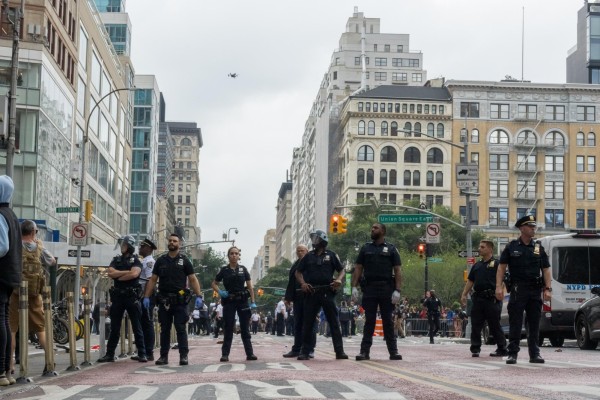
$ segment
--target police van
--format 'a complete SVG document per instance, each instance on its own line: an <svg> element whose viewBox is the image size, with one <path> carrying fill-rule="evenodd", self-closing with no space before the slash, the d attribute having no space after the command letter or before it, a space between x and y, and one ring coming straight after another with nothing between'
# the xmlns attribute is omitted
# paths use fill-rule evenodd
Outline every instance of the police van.
<svg viewBox="0 0 600 400"><path fill-rule="evenodd" d="M552 289L550 301L544 301L540 323L539 346L548 338L552 346L559 347L563 345L565 339L575 339L574 322L575 314L580 304L591 297L591 287L600 286L600 233L593 231L577 231L567 234L549 236L538 239L548 255L551 271L551 285ZM501 323L503 331L508 335L508 319L507 306L510 295L506 294L501 315ZM524 326L523 334L528 327Z"/></svg>

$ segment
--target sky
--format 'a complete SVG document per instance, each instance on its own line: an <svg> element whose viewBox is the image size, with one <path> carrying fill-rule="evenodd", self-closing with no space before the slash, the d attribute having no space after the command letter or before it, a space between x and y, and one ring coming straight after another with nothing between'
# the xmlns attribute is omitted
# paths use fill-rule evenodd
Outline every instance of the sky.
<svg viewBox="0 0 600 400"><path fill-rule="evenodd" d="M381 33L410 34L410 50L423 52L423 67L430 78L500 81L508 75L520 79L523 65L523 79L538 83L565 83L567 53L576 43L577 12L584 4L583 0L354 0L262 0L246 1L217 0L127 0L126 6L132 23L132 60L136 73L155 75L166 102L166 120L196 122L201 129L204 145L200 151L200 186L198 200L198 219L203 241L220 240L227 231L242 251L242 263L251 266L269 228L275 228L277 195L291 165L293 148L300 146L307 117L329 63L355 7L368 18L381 18ZM521 53L523 10L525 39L523 64ZM226 251L228 244L211 245L216 251ZM229 78L228 73L238 73L237 79Z"/></svg>

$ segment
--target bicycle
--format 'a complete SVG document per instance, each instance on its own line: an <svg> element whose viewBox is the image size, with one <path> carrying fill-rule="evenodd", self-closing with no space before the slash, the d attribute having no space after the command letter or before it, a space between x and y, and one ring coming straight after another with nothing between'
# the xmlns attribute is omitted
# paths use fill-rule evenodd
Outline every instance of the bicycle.
<svg viewBox="0 0 600 400"><path fill-rule="evenodd" d="M67 344L69 340L68 333L68 319L67 304L65 298L52 305L52 312L53 330L54 342L62 345ZM84 337L84 328L83 323L79 320L74 320L74 329L76 340L78 340Z"/></svg>

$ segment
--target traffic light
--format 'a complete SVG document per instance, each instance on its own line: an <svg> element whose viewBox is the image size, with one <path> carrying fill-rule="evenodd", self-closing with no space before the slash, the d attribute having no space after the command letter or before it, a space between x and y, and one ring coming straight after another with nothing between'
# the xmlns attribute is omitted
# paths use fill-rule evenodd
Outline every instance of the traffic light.
<svg viewBox="0 0 600 400"><path fill-rule="evenodd" d="M466 282L467 282L468 278L468 272L467 270L463 270L463 281Z"/></svg>
<svg viewBox="0 0 600 400"><path fill-rule="evenodd" d="M260 288L257 291L259 297L262 297L264 294L264 289Z"/></svg>
<svg viewBox="0 0 600 400"><path fill-rule="evenodd" d="M85 220L86 222L90 222L92 218L93 210L93 202L90 200L86 200L85 203Z"/></svg>
<svg viewBox="0 0 600 400"><path fill-rule="evenodd" d="M213 289L213 298L219 297L218 296L218 295L217 291L214 291Z"/></svg>
<svg viewBox="0 0 600 400"><path fill-rule="evenodd" d="M84 296L87 294L88 290L88 288L86 287L81 287L81 295Z"/></svg>
<svg viewBox="0 0 600 400"><path fill-rule="evenodd" d="M426 248L426 244L424 243L419 243L418 246L417 250L418 250L419 256L422 260L425 256Z"/></svg>
<svg viewBox="0 0 600 400"><path fill-rule="evenodd" d="M339 231L339 226L340 216L337 214L332 214L330 218L330 227L329 232L332 233L338 233Z"/></svg>
<svg viewBox="0 0 600 400"><path fill-rule="evenodd" d="M339 218L339 224L338 233L342 234L347 232L347 228L348 218L345 217L340 215Z"/></svg>

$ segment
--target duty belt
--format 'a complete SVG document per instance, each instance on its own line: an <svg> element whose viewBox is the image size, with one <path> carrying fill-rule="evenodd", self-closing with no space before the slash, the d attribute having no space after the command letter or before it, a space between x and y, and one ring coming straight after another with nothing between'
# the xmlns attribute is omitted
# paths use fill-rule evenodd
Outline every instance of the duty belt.
<svg viewBox="0 0 600 400"><path fill-rule="evenodd" d="M495 296L495 290L491 289L486 289L488 290L475 291L473 294L473 296L481 298L494 298Z"/></svg>

